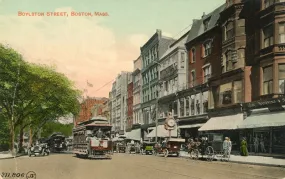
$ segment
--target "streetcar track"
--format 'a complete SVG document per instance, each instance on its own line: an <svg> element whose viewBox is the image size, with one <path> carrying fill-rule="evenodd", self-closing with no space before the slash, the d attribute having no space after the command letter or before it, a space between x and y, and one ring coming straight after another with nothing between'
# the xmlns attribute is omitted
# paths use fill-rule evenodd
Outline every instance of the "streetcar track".
<svg viewBox="0 0 285 179"><path fill-rule="evenodd" d="M185 165L198 168L199 167L208 168L206 169L214 170L215 173L219 175L224 175L225 173L223 172L229 172L232 178L232 174L240 176L243 175L248 175L246 176L255 178L272 179L279 179L279 178L268 176L264 176L254 174L250 174L242 172L240 172L228 169L218 168L206 166L200 161L198 161L199 164L203 164L201 165L197 166L197 161L192 163L188 163L182 164L178 162L174 162L169 160L168 158L168 160L165 158L165 160L161 160L160 159L156 160L155 161L155 162L160 163L165 163L165 161L166 159L167 160L167 163L179 165L181 166L181 165L185 166ZM149 168L153 168L153 167L142 165L140 165ZM227 166L231 167L233 166L229 165ZM245 179L245 176L243 176L243 179ZM195 177L197 178L195 179L201 179L199 178ZM141 157L143 156L138 156L138 155L136 156ZM215 163L218 164L220 165L220 163ZM192 177L194 176L190 176L188 177ZM152 157L154 156L149 156ZM208 165L210 164L205 164ZM170 173L172 173L171 171ZM153 162L152 163L153 165ZM218 170L220 171L217 171Z"/></svg>

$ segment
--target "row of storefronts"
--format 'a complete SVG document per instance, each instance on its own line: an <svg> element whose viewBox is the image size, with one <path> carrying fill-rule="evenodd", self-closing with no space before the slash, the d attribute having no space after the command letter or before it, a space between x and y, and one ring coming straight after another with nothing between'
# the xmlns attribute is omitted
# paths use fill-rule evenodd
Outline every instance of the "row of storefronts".
<svg viewBox="0 0 285 179"><path fill-rule="evenodd" d="M248 145L248 150L250 153L263 154L285 154L285 110L284 112L285 104L285 97L259 102L254 102L236 105L226 109L213 110L209 110L207 114L198 115L189 117L176 117L177 125L175 129L170 134L164 127L164 119L159 119L157 129L155 123L143 125L134 125L132 130L126 133L128 137L138 141L147 140L154 140L157 134L158 138L175 137L180 137L186 139L198 137L212 133L221 134L225 137L230 137L233 145L233 151L239 151L241 138L246 138Z"/></svg>

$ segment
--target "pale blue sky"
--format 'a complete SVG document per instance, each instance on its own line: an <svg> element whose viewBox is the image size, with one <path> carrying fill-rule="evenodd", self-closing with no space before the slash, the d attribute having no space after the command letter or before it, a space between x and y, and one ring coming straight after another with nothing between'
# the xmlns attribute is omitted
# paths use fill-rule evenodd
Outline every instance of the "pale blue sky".
<svg viewBox="0 0 285 179"><path fill-rule="evenodd" d="M32 11L39 12L53 11L55 8L70 7L77 11L101 11L108 12L111 16L108 18L104 18L104 23L103 25L114 29L116 34L123 38L126 34L133 33L143 33L151 36L155 31L155 29L161 29L166 32L172 34L173 36L192 23L192 19L199 18L202 16L203 12L209 13L217 7L225 3L225 0L1 0L3 1L0 7L0 14L6 15L17 14L17 10L32 12Z"/></svg>
<svg viewBox="0 0 285 179"><path fill-rule="evenodd" d="M227 0L0 0L0 43L7 43L24 55L26 60L39 63L52 64L57 66L58 71L65 73L68 77L74 81L79 89L86 89L86 79L95 87L88 92L90 96L103 96L107 97L111 87L111 83L100 90L96 90L115 78L120 71L133 71L133 62L140 54L140 47L155 33L156 29L161 29L164 34L170 36L177 38L182 34L176 35L182 30L191 24L193 20L201 18L203 12L208 13L223 4ZM108 12L110 16L106 17L26 17L18 16L18 11L29 12L51 12L56 10L70 12L70 11L85 12Z"/></svg>

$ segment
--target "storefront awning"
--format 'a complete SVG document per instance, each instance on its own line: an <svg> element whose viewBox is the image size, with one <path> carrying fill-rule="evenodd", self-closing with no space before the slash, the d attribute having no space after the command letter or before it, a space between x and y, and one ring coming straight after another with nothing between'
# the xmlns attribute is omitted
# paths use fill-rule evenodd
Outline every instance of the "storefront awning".
<svg viewBox="0 0 285 179"><path fill-rule="evenodd" d="M254 128L268 127L272 127L285 126L285 112L274 112L266 111L268 112L253 113L249 116L240 124L238 126L239 129Z"/></svg>
<svg viewBox="0 0 285 179"><path fill-rule="evenodd" d="M210 118L202 127L197 130L200 131L205 131L222 130L232 130L237 129L237 126L243 121L244 117L245 116L241 113L239 114L226 116L216 117Z"/></svg>
<svg viewBox="0 0 285 179"><path fill-rule="evenodd" d="M169 131L164 128L164 125L160 125L158 126L157 127L157 137L169 137ZM156 137L156 128L154 127L153 131L152 131L146 136L150 138L151 137ZM175 126L175 129L171 131L171 136L173 137L177 137L177 129Z"/></svg>
<svg viewBox="0 0 285 179"><path fill-rule="evenodd" d="M126 136L127 136L128 139L137 140L135 141L140 141L141 139L141 129L139 128L140 129L135 129L130 132L128 132Z"/></svg>
<svg viewBox="0 0 285 179"><path fill-rule="evenodd" d="M190 125L184 125L178 126L178 128L183 129L187 129L199 127L203 126L205 124L192 124Z"/></svg>

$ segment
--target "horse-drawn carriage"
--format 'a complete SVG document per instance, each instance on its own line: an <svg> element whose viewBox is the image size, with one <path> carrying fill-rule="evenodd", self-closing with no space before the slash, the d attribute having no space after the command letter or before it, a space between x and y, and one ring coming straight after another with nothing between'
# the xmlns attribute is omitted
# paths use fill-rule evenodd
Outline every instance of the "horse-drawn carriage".
<svg viewBox="0 0 285 179"><path fill-rule="evenodd" d="M168 157L170 155L176 155L178 157L180 153L181 144L185 143L185 139L175 138L169 138L166 142L159 146L158 144L155 148L155 155L159 154L163 154L164 157Z"/></svg>
<svg viewBox="0 0 285 179"><path fill-rule="evenodd" d="M194 159L198 159L201 155L203 159L204 157L208 160L206 161L211 161L215 159L216 158L220 158L223 160L229 160L229 156L231 155L226 155L224 150L223 147L223 134L211 133L210 134L204 135L201 139L201 141L190 141L189 145L188 143L189 154L190 152L190 157Z"/></svg>

